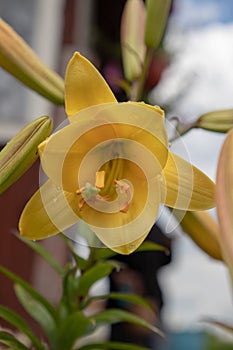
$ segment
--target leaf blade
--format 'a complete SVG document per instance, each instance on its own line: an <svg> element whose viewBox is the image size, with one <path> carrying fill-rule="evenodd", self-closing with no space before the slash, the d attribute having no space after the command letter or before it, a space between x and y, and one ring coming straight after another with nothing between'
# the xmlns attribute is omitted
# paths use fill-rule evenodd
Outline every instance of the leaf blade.
<svg viewBox="0 0 233 350"><path fill-rule="evenodd" d="M86 316L85 317L81 311L77 311L67 317L63 322L62 321L59 328L58 349L59 350L65 350L63 349L69 350L73 348L74 344L78 338L84 335L89 324L90 324L90 320Z"/></svg>
<svg viewBox="0 0 233 350"><path fill-rule="evenodd" d="M10 347L10 349L17 350L29 350L31 349L27 347L17 339L11 334L7 332L1 331L0 332L0 343L2 343Z"/></svg>
<svg viewBox="0 0 233 350"><path fill-rule="evenodd" d="M81 276L80 276L78 288L78 292L80 296L84 296L87 295L89 290L93 284L94 283L103 278L109 275L117 265L119 263L117 263L109 261L107 262L102 262L98 263L91 268L87 271Z"/></svg>
<svg viewBox="0 0 233 350"><path fill-rule="evenodd" d="M56 323L48 311L43 305L33 298L31 296L21 285L17 284L15 286L15 290L17 297L23 306L30 316L38 322L48 337L49 340L52 345L56 340Z"/></svg>
<svg viewBox="0 0 233 350"><path fill-rule="evenodd" d="M21 236L16 236L21 240L38 254L45 260L46 260L49 265L61 276L63 276L65 272L65 271L53 257L49 252L48 250L47 250L42 246L36 242L33 241L25 238Z"/></svg>
<svg viewBox="0 0 233 350"><path fill-rule="evenodd" d="M29 338L36 347L39 350L45 350L45 348L38 338L34 335L30 327L24 319L15 312L1 305L0 306L0 317L2 318L21 331Z"/></svg>
<svg viewBox="0 0 233 350"><path fill-rule="evenodd" d="M150 303L143 298L136 294L130 293L123 293L114 292L103 295L99 295L88 298L88 300L86 300L84 307L85 307L95 300L106 299L110 299L123 301L128 303L135 304L151 309L151 307Z"/></svg>
<svg viewBox="0 0 233 350"><path fill-rule="evenodd" d="M56 319L56 311L50 303L39 293L33 288L25 281L16 275L12 272L0 265L0 272L1 272L10 279L14 282L17 283L23 287L28 293L45 307L49 312L54 319Z"/></svg>
<svg viewBox="0 0 233 350"><path fill-rule="evenodd" d="M118 350L150 350L149 348L136 345L128 343L114 342L107 342L103 343L94 343L85 345L75 350L90 350L95 349L93 350L99 349Z"/></svg>
<svg viewBox="0 0 233 350"><path fill-rule="evenodd" d="M129 312L123 310L115 309L108 309L110 310L105 310L91 317L91 319L95 322L95 326L96 328L100 325L105 324L114 324L120 322L127 322L135 324L146 328L159 335L163 338L164 334L156 327L143 320L143 319Z"/></svg>

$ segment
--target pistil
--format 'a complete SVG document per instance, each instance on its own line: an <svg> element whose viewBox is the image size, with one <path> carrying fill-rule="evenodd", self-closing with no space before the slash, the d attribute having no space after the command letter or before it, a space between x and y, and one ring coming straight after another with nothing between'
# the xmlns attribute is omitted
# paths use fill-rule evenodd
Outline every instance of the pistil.
<svg viewBox="0 0 233 350"><path fill-rule="evenodd" d="M110 206L108 207L110 211L126 213L127 212L133 196L131 188L128 182L124 179L120 179L123 171L123 164L124 160L120 158L116 159L114 158L103 166L102 170L96 172L95 185L93 185L88 182L80 189L76 191L77 194L82 196L79 202L79 209L82 210L86 204L93 205L98 210L96 206L97 205L104 201L108 201ZM103 208L102 203L100 208Z"/></svg>

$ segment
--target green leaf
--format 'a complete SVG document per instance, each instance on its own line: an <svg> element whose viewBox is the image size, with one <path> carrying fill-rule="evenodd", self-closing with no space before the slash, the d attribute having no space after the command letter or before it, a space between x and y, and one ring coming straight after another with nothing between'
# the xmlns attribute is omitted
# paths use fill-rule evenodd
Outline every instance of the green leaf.
<svg viewBox="0 0 233 350"><path fill-rule="evenodd" d="M61 276L63 276L65 272L65 271L52 256L49 251L48 251L42 246L38 243L31 240L25 238L21 236L16 236L37 253L46 261L47 261L50 266Z"/></svg>
<svg viewBox="0 0 233 350"><path fill-rule="evenodd" d="M7 321L8 322L26 335L32 342L38 350L45 350L44 346L40 341L33 333L29 326L23 318L13 311L5 307L0 305L0 317Z"/></svg>
<svg viewBox="0 0 233 350"><path fill-rule="evenodd" d="M114 342L107 342L103 343L94 343L85 345L75 350L90 350L94 349L94 350L98 349L98 350L102 349L113 350L150 350L149 348L136 345L128 343Z"/></svg>
<svg viewBox="0 0 233 350"><path fill-rule="evenodd" d="M4 344L10 348L8 349L19 350L29 350L31 349L27 347L21 342L13 335L7 332L0 331L0 344ZM5 350L5 347L4 348Z"/></svg>
<svg viewBox="0 0 233 350"><path fill-rule="evenodd" d="M25 309L40 325L48 337L49 340L52 345L56 340L56 333L55 335L56 324L53 318L46 308L45 308L43 304L42 304L32 297L31 296L21 285L17 284L13 287L15 287L15 291L18 298Z"/></svg>
<svg viewBox="0 0 233 350"><path fill-rule="evenodd" d="M151 305L143 298L135 294L129 293L123 293L113 292L108 294L95 296L88 298L83 306L83 308L87 307L90 303L96 300L105 299L111 299L125 301L123 302L135 304L143 306L147 308L151 308Z"/></svg>
<svg viewBox="0 0 233 350"><path fill-rule="evenodd" d="M17 350L29 350L31 349L27 347L17 339L11 334L10 333L1 331L0 334L0 343L7 345L10 349Z"/></svg>
<svg viewBox="0 0 233 350"><path fill-rule="evenodd" d="M98 263L94 266L88 270L80 277L79 282L78 288L78 292L80 296L84 296L87 295L90 288L95 282L107 276L111 273L113 269L117 267L118 262L108 261L110 262L106 262Z"/></svg>
<svg viewBox="0 0 233 350"><path fill-rule="evenodd" d="M108 309L110 310L105 310L91 317L91 318L96 324L96 328L101 325L106 324L113 324L121 322L127 322L139 325L140 326L144 327L156 333L162 337L164 337L163 333L156 327L143 320L143 319L129 312L123 310L115 309Z"/></svg>
<svg viewBox="0 0 233 350"><path fill-rule="evenodd" d="M47 310L54 319L55 321L57 314L56 316L56 311L50 303L39 293L26 282L16 275L7 269L2 266L0 266L0 272L1 272L14 282L20 285L22 285L20 286L29 293L33 299L37 300L37 302L42 304Z"/></svg>
<svg viewBox="0 0 233 350"><path fill-rule="evenodd" d="M68 263L67 267L67 271L62 281L63 286L62 291L63 289L62 296L59 303L58 308L59 319L63 319L67 317L67 315L76 311L77 307L78 293L77 295L78 285L78 280L76 272L76 269L72 269L72 268Z"/></svg>
<svg viewBox="0 0 233 350"><path fill-rule="evenodd" d="M117 255L118 253L115 252L108 248L98 248L100 249L96 249L94 257L96 261L100 260L104 260L112 257Z"/></svg>
<svg viewBox="0 0 233 350"><path fill-rule="evenodd" d="M72 251L71 252L76 264L81 271L85 271L88 266L88 260L85 259L77 254L73 254L75 253Z"/></svg>
<svg viewBox="0 0 233 350"><path fill-rule="evenodd" d="M58 345L57 350L68 350L72 349L77 339L84 335L90 323L90 319L83 315L83 313L79 311L76 311L76 312L68 316L60 325L59 330L59 334Z"/></svg>

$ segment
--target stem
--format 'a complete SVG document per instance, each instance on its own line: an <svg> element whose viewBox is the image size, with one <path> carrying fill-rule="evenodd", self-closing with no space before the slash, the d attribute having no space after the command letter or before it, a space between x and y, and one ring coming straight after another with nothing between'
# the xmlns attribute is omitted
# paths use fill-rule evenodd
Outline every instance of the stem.
<svg viewBox="0 0 233 350"><path fill-rule="evenodd" d="M176 135L175 135L169 140L170 142L174 141L180 137L184 135L191 130L196 127L196 123L192 123L187 125L182 124L178 124L178 125L176 129Z"/></svg>
<svg viewBox="0 0 233 350"><path fill-rule="evenodd" d="M148 47L146 53L145 58L143 64L141 73L138 84L137 89L135 96L135 101L139 101L142 100L144 92L144 88L146 79L148 73L148 69L152 58L153 53L153 49L149 48Z"/></svg>

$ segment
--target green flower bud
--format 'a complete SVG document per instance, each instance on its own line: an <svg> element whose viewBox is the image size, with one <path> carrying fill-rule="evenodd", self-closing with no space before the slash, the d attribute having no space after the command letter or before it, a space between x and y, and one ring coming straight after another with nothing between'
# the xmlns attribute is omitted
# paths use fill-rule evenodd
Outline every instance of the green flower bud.
<svg viewBox="0 0 233 350"><path fill-rule="evenodd" d="M0 194L4 192L8 188L28 170L38 157L38 153L37 148L39 144L47 138L50 134L52 130L53 122L48 116L44 116L37 119L29 124L16 134L10 141L2 150L0 153Z"/></svg>
<svg viewBox="0 0 233 350"><path fill-rule="evenodd" d="M144 3L142 0L127 0L126 4L123 11L121 25L121 43L122 53L123 65L125 76L128 81L132 81L140 75L143 61L144 61L146 49L144 41L146 11Z"/></svg>
<svg viewBox="0 0 233 350"><path fill-rule="evenodd" d="M169 12L171 5L171 0L146 0L147 15L146 19L145 38L145 43L148 48L157 49L160 43L163 36L169 13Z"/></svg>
<svg viewBox="0 0 233 350"><path fill-rule="evenodd" d="M227 109L223 110L218 110L206 113L200 116L200 117L195 124L195 126L204 129L210 130L212 131L225 133L226 132L233 128L233 109Z"/></svg>
<svg viewBox="0 0 233 350"><path fill-rule="evenodd" d="M64 103L64 84L62 78L44 64L34 52L18 34L6 23L0 18L0 66L30 88L54 103L60 105Z"/></svg>

